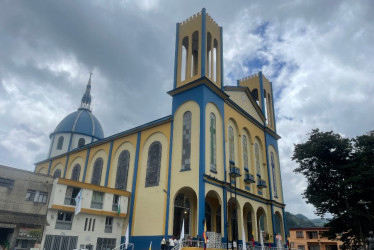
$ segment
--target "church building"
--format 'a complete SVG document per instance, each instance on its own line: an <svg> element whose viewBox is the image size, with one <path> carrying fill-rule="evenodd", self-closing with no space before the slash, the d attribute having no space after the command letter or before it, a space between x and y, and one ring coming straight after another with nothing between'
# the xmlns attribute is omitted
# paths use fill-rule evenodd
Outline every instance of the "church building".
<svg viewBox="0 0 374 250"><path fill-rule="evenodd" d="M47 216L49 226L43 234L68 236L75 223L79 224L83 233L87 221L77 216L98 216L95 223L112 223L113 229L118 229L115 237L104 237L106 227L96 227L97 239L90 238L95 250L100 241L115 239L111 244L119 245L128 229L130 242L135 244L135 249L148 249L151 241L158 247L163 237L180 236L183 224L185 235L195 238L203 234L205 225L213 240L225 243L234 240L239 243L246 242L251 246L252 240L257 244L276 245L280 238L285 245L285 228L284 204L278 146L274 105L273 84L261 73L238 80L235 86L224 86L223 63L223 30L204 9L176 26L176 37L174 83L167 94L172 95L172 109L170 115L134 128L106 137L99 121L90 111L91 97L91 76L78 110L65 117L50 136L50 148L46 159L36 163L35 172L49 174L61 188L51 192L69 199L75 198L78 187L84 190L82 209L78 215L69 215L72 226L57 230L51 220L52 216ZM75 203L65 204L63 198L52 198L48 208L56 214L74 211ZM76 246L87 245L84 238L78 235ZM115 212L120 206L122 211Z"/></svg>

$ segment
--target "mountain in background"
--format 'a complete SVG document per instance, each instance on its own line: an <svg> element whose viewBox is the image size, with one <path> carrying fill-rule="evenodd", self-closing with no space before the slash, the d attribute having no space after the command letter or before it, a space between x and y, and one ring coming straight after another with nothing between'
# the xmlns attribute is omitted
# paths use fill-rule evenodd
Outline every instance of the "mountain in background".
<svg viewBox="0 0 374 250"><path fill-rule="evenodd" d="M285 212L286 222L288 232L289 228L296 228L315 227L323 227L328 221L324 219L310 219L305 216L301 214L297 214L295 215L291 213L287 212Z"/></svg>

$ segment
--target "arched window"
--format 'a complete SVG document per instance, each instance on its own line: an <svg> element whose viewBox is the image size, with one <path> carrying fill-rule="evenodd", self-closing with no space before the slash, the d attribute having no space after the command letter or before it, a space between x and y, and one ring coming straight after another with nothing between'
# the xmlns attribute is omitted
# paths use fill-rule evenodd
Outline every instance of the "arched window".
<svg viewBox="0 0 374 250"><path fill-rule="evenodd" d="M274 226L275 234L277 234L282 235L281 222L281 218L279 214L277 213L275 213L274 216Z"/></svg>
<svg viewBox="0 0 374 250"><path fill-rule="evenodd" d="M78 164L76 164L73 168L71 178L71 180L79 181L80 175L81 166Z"/></svg>
<svg viewBox="0 0 374 250"><path fill-rule="evenodd" d="M187 75L187 64L188 58L189 40L187 36L183 38L182 43L182 47L181 64L181 81L183 81L188 78Z"/></svg>
<svg viewBox="0 0 374 250"><path fill-rule="evenodd" d="M54 171L53 176L54 179L59 178L60 178L61 174L61 171L62 170L58 169Z"/></svg>
<svg viewBox="0 0 374 250"><path fill-rule="evenodd" d="M217 171L216 166L216 118L214 114L212 113L210 113L210 169L212 172L216 172Z"/></svg>
<svg viewBox="0 0 374 250"><path fill-rule="evenodd" d="M129 151L125 150L121 152L118 160L118 164L117 168L116 179L115 188L117 189L126 190L127 186L128 173L129 167L130 154Z"/></svg>
<svg viewBox="0 0 374 250"><path fill-rule="evenodd" d="M230 125L228 129L229 143L229 161L231 161L235 163L235 159L234 138L234 131L232 127Z"/></svg>
<svg viewBox="0 0 374 250"><path fill-rule="evenodd" d="M183 120L183 133L182 152L182 170L190 170L191 168L190 164L191 150L191 113L192 112L188 111L184 113Z"/></svg>
<svg viewBox="0 0 374 250"><path fill-rule="evenodd" d="M217 81L217 71L218 73L217 66L218 66L217 61L217 55L218 43L216 39L214 39L213 56L212 55L213 60L212 62L213 70L213 77L212 77L214 81Z"/></svg>
<svg viewBox="0 0 374 250"><path fill-rule="evenodd" d="M205 202L205 212L206 226L208 231L211 231L211 224L212 220L211 215L212 217L211 208L208 202Z"/></svg>
<svg viewBox="0 0 374 250"><path fill-rule="evenodd" d="M260 159L260 156L259 147L257 143L254 144L255 153L255 157L256 171L257 176L261 177Z"/></svg>
<svg viewBox="0 0 374 250"><path fill-rule="evenodd" d="M210 32L208 32L207 35L207 51L206 62L206 66L209 79L210 78L212 78L212 37Z"/></svg>
<svg viewBox="0 0 374 250"><path fill-rule="evenodd" d="M103 166L103 159L101 158L97 158L94 164L92 175L91 184L98 185L100 185L101 181L102 170Z"/></svg>
<svg viewBox="0 0 374 250"><path fill-rule="evenodd" d="M191 74L192 76L197 75L198 71L198 67L199 47L199 35L198 31L195 31L192 35L192 52L191 69Z"/></svg>
<svg viewBox="0 0 374 250"><path fill-rule="evenodd" d="M252 91L252 95L257 104L259 105L259 99L258 90L257 89L253 89Z"/></svg>
<svg viewBox="0 0 374 250"><path fill-rule="evenodd" d="M243 149L243 162L244 168L247 172L249 168L248 167L248 145L247 138L244 134L242 137Z"/></svg>
<svg viewBox="0 0 374 250"><path fill-rule="evenodd" d="M160 142L156 141L151 144L149 148L148 155L147 167L146 176L145 187L159 186L160 175L161 159L162 146Z"/></svg>
<svg viewBox="0 0 374 250"><path fill-rule="evenodd" d="M61 150L63 145L64 139L63 135L62 137L61 135L58 140L57 149L57 150Z"/></svg>
<svg viewBox="0 0 374 250"><path fill-rule="evenodd" d="M78 148L81 147L85 145L85 139L84 138L80 138L78 142Z"/></svg>
<svg viewBox="0 0 374 250"><path fill-rule="evenodd" d="M268 103L268 122L269 126L272 126L272 117L273 119L272 115L273 111L272 110L271 97L269 93L268 94L268 99L267 97Z"/></svg>
<svg viewBox="0 0 374 250"><path fill-rule="evenodd" d="M272 151L271 153L271 165L273 180L273 185L274 195L275 197L279 196L277 194L277 188L276 177L276 173L274 161L274 155Z"/></svg>

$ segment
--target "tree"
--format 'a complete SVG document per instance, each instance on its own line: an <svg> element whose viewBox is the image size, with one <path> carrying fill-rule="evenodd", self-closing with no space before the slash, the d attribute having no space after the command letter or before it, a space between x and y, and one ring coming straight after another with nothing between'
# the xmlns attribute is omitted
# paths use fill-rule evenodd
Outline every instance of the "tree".
<svg viewBox="0 0 374 250"><path fill-rule="evenodd" d="M374 137L366 135L359 136L354 139L344 138L338 134L331 132L321 132L315 128L309 135L309 139L304 143L295 145L294 153L292 159L296 161L299 165L294 172L303 174L306 178L308 185L303 195L307 202L313 205L316 209L316 214L322 217L327 214L331 214L332 218L327 225L330 229L327 236L331 238L336 238L339 234L344 243L343 247L346 249L358 249L371 229L371 220L374 216ZM372 202L366 205L360 204L360 200Z"/></svg>

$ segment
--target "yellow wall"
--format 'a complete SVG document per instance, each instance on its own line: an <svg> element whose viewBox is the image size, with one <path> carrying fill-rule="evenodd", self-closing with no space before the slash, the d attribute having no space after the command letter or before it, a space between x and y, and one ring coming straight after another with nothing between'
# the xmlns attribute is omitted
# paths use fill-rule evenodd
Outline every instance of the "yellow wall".
<svg viewBox="0 0 374 250"><path fill-rule="evenodd" d="M139 157L139 162L137 175L135 199L133 215L132 235L136 236L137 235L147 236L154 235L163 235L165 228L165 221L167 194L162 190L167 190L167 181L169 161L170 123L167 123L154 128L142 131L141 135ZM152 187L145 187L146 171L147 167L148 153L149 146L155 141L159 141L162 146L160 178L159 185Z"/></svg>
<svg viewBox="0 0 374 250"><path fill-rule="evenodd" d="M254 143L256 139L259 143L261 159L262 179L266 180L267 185L269 185L268 178L266 162L265 144L264 131L258 127L253 124L240 114L232 108L229 105L225 104L225 118L226 130L225 135L226 157L226 165L228 169L229 163L229 159L228 128L230 124L236 124L237 129L240 133L238 137L240 140L236 139L235 144L235 150L238 152L235 152L236 162L235 161L236 167L240 168L242 175L244 172L242 156L242 150L238 150L242 147L241 133L246 130L248 137L252 139L252 143L248 145L250 152L250 159L251 163L249 167L251 173L256 177L255 164ZM250 184L250 192L257 195L258 189L255 182L254 184ZM244 174L240 178L237 186L244 190ZM264 199L269 196L269 189L267 188L262 189ZM229 175L227 172L227 179L229 179Z"/></svg>
<svg viewBox="0 0 374 250"><path fill-rule="evenodd" d="M199 190L199 156L200 148L199 150L200 132L200 109L197 103L192 101L188 101L180 106L174 115L173 136L172 162L171 173L170 197L169 228L169 233L172 234L173 230L174 204L174 199L177 193L184 187L190 187L196 195ZM191 117L191 170L187 171L181 171L182 153L183 115L186 111L190 111L192 116ZM197 225L195 221L195 224L191 224L191 228L193 232L197 232Z"/></svg>

